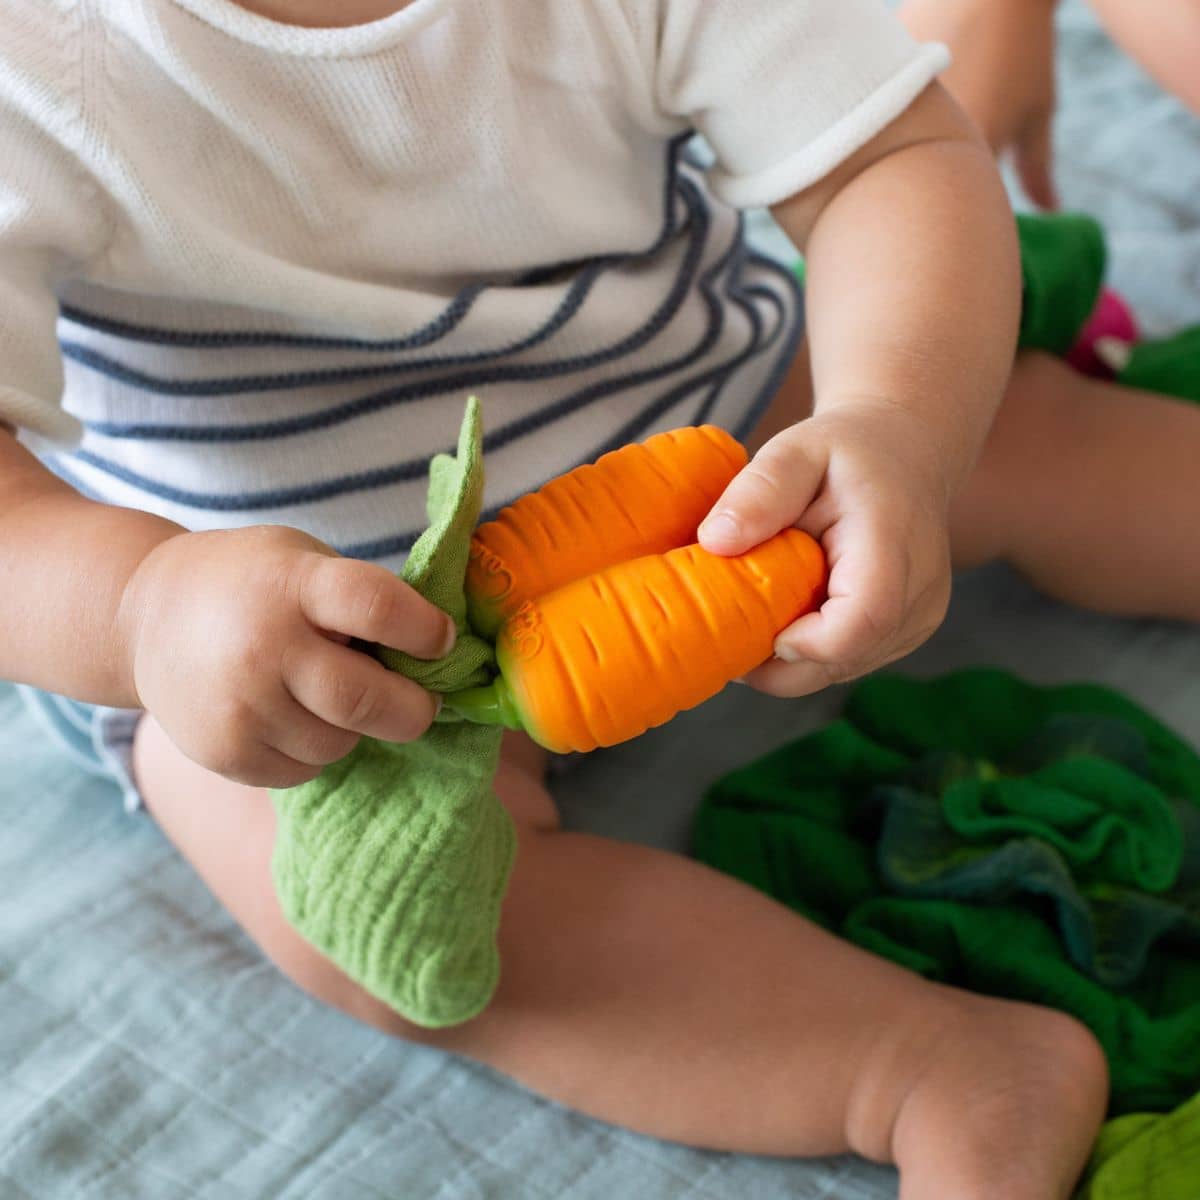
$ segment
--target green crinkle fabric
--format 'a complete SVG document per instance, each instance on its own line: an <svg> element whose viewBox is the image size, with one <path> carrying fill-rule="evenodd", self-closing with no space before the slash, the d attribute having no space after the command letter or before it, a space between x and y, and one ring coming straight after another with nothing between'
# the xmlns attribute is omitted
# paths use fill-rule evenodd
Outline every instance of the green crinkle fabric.
<svg viewBox="0 0 1200 1200"><path fill-rule="evenodd" d="M1106 249L1102 227L1089 216L1070 214L1023 214L1017 217L1023 275L1023 302L1019 345L1025 349L1039 349L1063 356L1074 345L1100 298L1106 265ZM1129 359L1117 370L1117 381L1123 385L1200 403L1200 328L1189 328L1164 339L1143 341L1128 348Z"/></svg>
<svg viewBox="0 0 1200 1200"><path fill-rule="evenodd" d="M1109 1122L1102 1128L1085 1178L1075 1196L1075 1200L1195 1200L1200 1194L1200 1094L1167 1115L1130 1114Z"/></svg>
<svg viewBox="0 0 1200 1200"><path fill-rule="evenodd" d="M698 815L694 848L701 859L752 884L840 935L928 977L980 992L1053 1006L1075 1015L1093 1030L1110 1059L1113 1113L1168 1110L1200 1087L1200 759L1176 736L1124 696L1094 685L1037 688L1000 671L978 669L927 682L884 676L861 683L849 697L843 719L726 777L712 789Z"/></svg>
<svg viewBox="0 0 1200 1200"><path fill-rule="evenodd" d="M1190 328L1167 339L1143 342L1131 348L1129 360L1117 375L1121 384L1200 403L1200 328Z"/></svg>
<svg viewBox="0 0 1200 1200"><path fill-rule="evenodd" d="M500 964L496 941L501 905L515 851L515 830L491 787L499 756L501 728L467 724L444 711L425 737L401 746L363 738L352 753L303 786L271 793L279 821L272 872L286 919L308 940L365 989L417 1024L433 1028L465 1021L485 1008L497 985ZM480 410L472 398L463 421L456 457L438 455L431 464L428 504L430 527L416 543L401 574L407 583L454 618L460 636L446 658L432 664L380 647L372 648L381 660L434 692L448 693L487 682L494 662L492 647L467 629L464 582L470 538L481 508L483 484Z"/></svg>
<svg viewBox="0 0 1200 1200"><path fill-rule="evenodd" d="M1019 346L1024 349L1039 349L1061 356L1069 351L1097 305L1104 279L1107 255L1103 230L1093 218L1075 213L1020 214L1017 221L1023 279L1023 291Z"/></svg>

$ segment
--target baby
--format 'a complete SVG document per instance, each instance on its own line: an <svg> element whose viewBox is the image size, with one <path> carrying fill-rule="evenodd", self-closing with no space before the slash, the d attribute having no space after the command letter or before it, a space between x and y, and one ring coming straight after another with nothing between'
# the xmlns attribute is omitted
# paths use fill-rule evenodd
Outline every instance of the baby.
<svg viewBox="0 0 1200 1200"><path fill-rule="evenodd" d="M466 1054L582 1111L655 1135L712 1147L791 1155L853 1151L900 1164L905 1198L1066 1197L1105 1109L1104 1060L1090 1035L1067 1016L938 987L836 939L751 889L678 856L559 830L535 748L511 739L495 782L519 832L519 852L500 934L504 976L490 1009L464 1026L431 1033L411 1026L356 986L285 925L270 885L273 812L263 789L307 781L365 736L406 741L427 729L439 701L351 647L359 637L435 659L452 644L451 624L392 574L420 526L425 462L452 443L465 393L485 395L491 508L601 451L666 427L713 419L745 437L757 452L701 528L708 549L732 555L793 524L822 539L833 567L828 602L781 634L774 655L748 681L774 694L798 696L904 656L939 624L948 601L951 537L965 562L1007 553L1045 585L1084 600L1152 608L1171 602L1176 557L1161 537L1145 595L1111 591L1104 514L1059 496L1063 479L1089 480L1105 449L1048 426L1044 362L1021 363L979 468L971 473L1010 375L1020 291L1011 214L986 147L935 80L945 52L913 42L874 0L356 0L0 0L0 419L0 669L46 717L82 732L266 953L304 989L384 1031ZM807 342L792 277L744 246L739 209L766 205L808 257ZM703 173L684 151L691 131L704 133L716 163Z"/></svg>
<svg viewBox="0 0 1200 1200"><path fill-rule="evenodd" d="M904 0L899 15L916 36L944 40L954 52L954 64L943 80L997 151L1009 149L1028 198L1044 209L1056 206L1052 170L1052 122L1055 106L1055 14L1059 0L1008 0L1003 5L984 0ZM1200 49L1200 0L1088 0L1116 42L1129 52L1163 86L1200 115L1200 73L1195 68Z"/></svg>

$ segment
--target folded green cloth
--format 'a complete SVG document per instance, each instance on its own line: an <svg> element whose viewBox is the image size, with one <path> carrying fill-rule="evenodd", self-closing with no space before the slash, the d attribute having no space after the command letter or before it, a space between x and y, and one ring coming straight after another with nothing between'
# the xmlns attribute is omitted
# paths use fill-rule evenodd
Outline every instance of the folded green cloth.
<svg viewBox="0 0 1200 1200"><path fill-rule="evenodd" d="M1103 232L1097 221L1080 213L1019 214L1017 220L1023 279L1022 309L1019 344L1022 349L1038 349L1064 356L1074 344L1099 301L1106 268L1106 246Z"/></svg>
<svg viewBox="0 0 1200 1200"><path fill-rule="evenodd" d="M1200 328L1190 328L1164 340L1142 342L1130 348L1128 361L1119 369L1117 377L1121 384L1200 403Z"/></svg>
<svg viewBox="0 0 1200 1200"><path fill-rule="evenodd" d="M1102 227L1091 218L1077 213L1021 215L1017 218L1023 276L1023 294L1020 347L1064 355L1072 348L1099 301L1106 267L1106 247ZM1116 365L1116 378L1121 384L1200 403L1200 328L1189 328L1166 339L1141 341L1127 348L1125 362Z"/></svg>
<svg viewBox="0 0 1200 1200"><path fill-rule="evenodd" d="M1087 1172L1074 1200L1196 1200L1200 1195L1200 1094L1168 1115L1132 1114L1110 1121L1102 1128Z"/></svg>
<svg viewBox="0 0 1200 1200"><path fill-rule="evenodd" d="M502 729L468 724L443 711L431 731L413 744L399 745L363 738L353 752L304 786L272 793L279 822L272 871L285 916L297 930L359 984L413 1022L432 1028L465 1021L486 1007L499 978L496 938L501 904L515 850L515 831L493 789ZM464 584L470 538L482 503L483 475L479 405L469 401L456 456L440 455L431 462L428 513L431 525L415 545L401 575L411 586L454 618L460 635L450 655L434 664L375 646L379 658L436 693L448 693L486 683L495 657L490 645L467 630Z"/></svg>
<svg viewBox="0 0 1200 1200"><path fill-rule="evenodd" d="M1046 1004L1074 1014L1094 1031L1110 1059L1113 1113L1173 1108L1200 1087L1200 759L1170 731L1120 694L1095 686L1035 688L999 671L974 670L927 682L883 676L868 680L852 692L843 719L727 777L712 789L698 815L694 844L699 858L752 884L837 933L931 978L985 993Z"/></svg>

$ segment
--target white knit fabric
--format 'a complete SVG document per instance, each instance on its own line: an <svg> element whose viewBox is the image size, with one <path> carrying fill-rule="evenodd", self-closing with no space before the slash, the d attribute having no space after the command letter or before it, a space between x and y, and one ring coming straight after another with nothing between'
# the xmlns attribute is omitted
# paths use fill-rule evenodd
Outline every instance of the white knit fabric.
<svg viewBox="0 0 1200 1200"><path fill-rule="evenodd" d="M744 251L736 207L774 203L815 181L897 116L946 62L942 48L915 46L876 0L417 0L390 18L348 29L301 29L258 18L226 0L0 0L0 415L32 434L54 468L98 498L157 511L192 528L269 521L299 525L346 551L392 563L421 526L424 460L452 444L466 393L483 396L492 507L614 443L701 418L743 429L774 386L799 333L798 301L784 271ZM705 134L717 161L707 174L681 160L690 130Z"/></svg>

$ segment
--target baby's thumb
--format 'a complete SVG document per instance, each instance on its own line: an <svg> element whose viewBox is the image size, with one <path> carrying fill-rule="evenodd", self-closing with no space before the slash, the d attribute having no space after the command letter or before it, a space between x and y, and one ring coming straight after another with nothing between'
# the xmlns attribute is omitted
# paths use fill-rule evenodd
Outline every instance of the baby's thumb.
<svg viewBox="0 0 1200 1200"><path fill-rule="evenodd" d="M720 556L741 554L796 523L809 506L822 482L824 467L814 461L794 444L796 432L793 428L771 440L731 482L699 528L698 537L703 548Z"/></svg>
<svg viewBox="0 0 1200 1200"><path fill-rule="evenodd" d="M1048 115L1037 120L1015 147L1015 164L1022 188L1031 202L1041 209L1052 210L1058 208L1058 198L1053 179L1052 163L1053 153L1052 118Z"/></svg>

